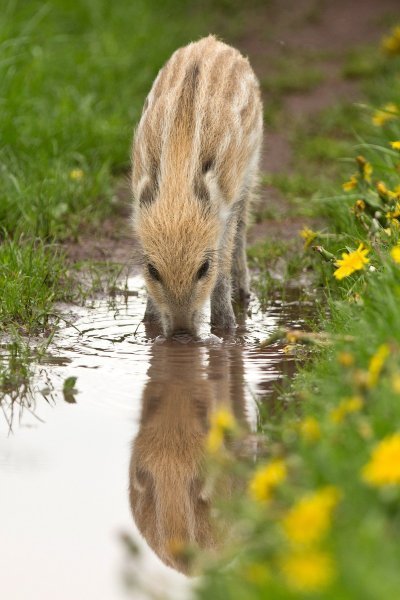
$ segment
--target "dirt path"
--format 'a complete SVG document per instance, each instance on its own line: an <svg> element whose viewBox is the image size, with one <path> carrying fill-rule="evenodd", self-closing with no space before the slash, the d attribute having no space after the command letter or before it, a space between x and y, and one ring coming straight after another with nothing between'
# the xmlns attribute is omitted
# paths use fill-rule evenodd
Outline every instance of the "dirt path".
<svg viewBox="0 0 400 600"><path fill-rule="evenodd" d="M241 34L223 37L247 54L262 84L266 116L264 149L262 167L263 173L286 176L293 172L293 135L297 127L305 123L323 110L344 101L349 103L362 99L359 83L343 77L343 67L349 51L370 44L377 44L399 10L398 0L364 0L361 4L350 0L272 0L254 8L246 14ZM94 231L66 247L71 260L106 260L132 265L133 245L129 216L130 192L126 177L118 185L117 196L120 200L116 216L105 222L99 231ZM265 185L261 189L258 211L268 210L272 217L264 218L249 229L249 242L253 243L265 239L296 239L299 230L307 222L306 218L293 214L291 203L276 187ZM269 114L276 103L280 106L275 112L278 123L274 123Z"/></svg>
<svg viewBox="0 0 400 600"><path fill-rule="evenodd" d="M246 33L238 41L239 48L248 55L261 82L268 81L268 75L274 73L277 78L282 70L291 61L301 69L308 69L311 62L312 67L322 74L321 80L306 89L285 89L280 95L280 127L271 129L266 118L262 170L268 174L290 174L293 169L293 151L291 139L296 128L325 109L342 102L350 103L363 99L358 81L343 78L343 68L349 52L369 44L378 44L381 37L387 30L391 15L399 14L398 0L365 0L361 4L350 0L338 0L334 2L325 0L274 0L252 17L246 25ZM249 242L253 243L269 237L283 239L297 237L299 229L306 223L305 217L291 216L291 204L277 188L263 187L260 197L260 207L268 207L278 216L254 225L249 232ZM273 94L264 83L264 102L266 109L273 100Z"/></svg>

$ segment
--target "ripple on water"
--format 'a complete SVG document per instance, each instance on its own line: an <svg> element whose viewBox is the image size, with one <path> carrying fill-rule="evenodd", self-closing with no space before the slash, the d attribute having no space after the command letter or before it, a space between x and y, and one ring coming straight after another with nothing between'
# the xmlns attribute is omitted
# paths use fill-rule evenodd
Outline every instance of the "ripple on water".
<svg viewBox="0 0 400 600"><path fill-rule="evenodd" d="M123 598L119 583L121 551L117 533L129 530L142 550L143 558L140 568L144 579L165 581L164 589L172 586L174 593L182 583L182 577L164 566L154 555L134 528L126 494L131 445L139 432L142 410L151 411L165 401L165 409L179 395L189 411L193 399L196 412L206 402L213 408L221 402L229 405L237 417L246 421L252 430L258 425L257 398L271 398L278 382L294 369L293 358L285 354L280 343L260 350L259 343L280 326L295 328L303 325L304 311L309 314L309 308L294 297L285 300L275 297L265 313L254 298L245 324L240 325L235 335L220 337L211 335L206 326L202 327L200 340L181 343L156 338L161 332L149 332L141 321L145 306L145 295L141 278L134 277L128 283L133 294L98 300L90 307L69 309L69 325L61 328L54 338L50 354L36 367L33 382L22 405L3 404L3 408L12 410L0 433L0 486L8 492L0 495L0 513L7 516L3 523L0 544L4 574L1 585L6 597L50 599L57 588L57 600L95 597L99 600ZM67 377L76 377L74 403L64 402L63 385ZM16 586L15 581L22 581L15 569L24 563L24 581ZM89 590L87 573L95 570L96 576ZM175 413L172 406L172 416L177 419L189 417ZM14 434L8 433L11 419ZM44 564L48 575L42 577Z"/></svg>

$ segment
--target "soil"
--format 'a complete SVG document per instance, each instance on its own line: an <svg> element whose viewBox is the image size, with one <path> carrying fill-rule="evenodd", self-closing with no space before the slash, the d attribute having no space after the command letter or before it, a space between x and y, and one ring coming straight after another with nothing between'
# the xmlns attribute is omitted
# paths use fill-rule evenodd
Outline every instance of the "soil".
<svg viewBox="0 0 400 600"><path fill-rule="evenodd" d="M283 94L282 98L283 114L281 122L285 123L285 130L271 131L265 122L264 150L261 169L266 173L290 173L292 165L291 133L297 125L327 108L343 101L350 102L363 100L358 81L343 79L342 70L348 51L370 44L378 44L381 37L387 30L391 15L399 14L398 0L365 0L361 4L350 0L337 0L333 2L326 0L273 0L264 7L247 23L246 32L237 45L249 58L261 82L271 72L279 59L285 56L321 56L315 65L323 74L323 81L308 91ZM260 193L260 209L268 207L281 218L266 219L249 229L249 242L254 243L266 238L287 239L297 238L299 230L310 221L303 217L289 215L291 207L290 202L275 189L265 188ZM268 91L264 89L264 103L271 101Z"/></svg>
<svg viewBox="0 0 400 600"><path fill-rule="evenodd" d="M69 259L73 262L88 260L95 261L109 261L125 265L131 262L135 254L131 220L130 191L128 177L124 177L119 182L115 191L115 195L118 200L112 217L108 217L99 225L86 225L82 233L77 240L67 242L66 249Z"/></svg>
<svg viewBox="0 0 400 600"><path fill-rule="evenodd" d="M283 93L280 97L282 108L281 122L286 126L276 131L265 122L264 149L261 166L264 173L290 173L292 166L291 134L296 126L325 109L342 101L352 102L363 100L358 81L343 79L342 70L347 52L369 44L377 44L399 12L398 0L365 0L361 3L350 0L271 0L257 4L247 12L241 34L230 42L238 47L248 57L261 82L272 74L276 75L280 60L292 56L302 56L307 64L307 56L313 56L313 63L323 74L322 82L309 90ZM129 214L130 195L128 182L125 178L118 186L118 196L122 202L113 218L106 220L99 230L87 232L76 242L67 244L67 252L71 260L108 260L124 264L131 263L134 256L134 245ZM305 217L290 216L291 208L290 203L278 190L271 187L260 189L259 210L267 208L276 216L251 226L249 232L249 244L266 238L285 239L297 238L299 229L309 222ZM271 102L271 96L266 88L263 92L265 107Z"/></svg>

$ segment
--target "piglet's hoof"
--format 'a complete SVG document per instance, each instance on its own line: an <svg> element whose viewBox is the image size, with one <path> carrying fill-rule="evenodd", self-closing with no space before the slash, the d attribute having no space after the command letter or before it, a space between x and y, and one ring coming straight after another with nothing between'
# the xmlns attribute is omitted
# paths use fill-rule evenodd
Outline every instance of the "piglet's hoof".
<svg viewBox="0 0 400 600"><path fill-rule="evenodd" d="M234 332L236 328L236 319L232 316L227 316L223 315L218 318L211 319L211 325L212 329L221 330L228 332Z"/></svg>

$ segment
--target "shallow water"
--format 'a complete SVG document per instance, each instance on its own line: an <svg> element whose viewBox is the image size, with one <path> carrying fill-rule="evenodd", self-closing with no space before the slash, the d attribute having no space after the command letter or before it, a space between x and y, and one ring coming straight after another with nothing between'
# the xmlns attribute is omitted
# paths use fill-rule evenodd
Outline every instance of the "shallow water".
<svg viewBox="0 0 400 600"><path fill-rule="evenodd" d="M141 320L144 311L145 295L140 277L129 279L129 295L99 300L90 308L69 308L71 325L61 328L52 345L51 354L36 367L32 385L22 406L16 402L12 406L3 400L4 418L0 418L0 503L1 525L0 548L0 577L3 597L9 600L51 600L116 600L128 597L123 582L124 549L119 535L128 533L141 550L135 569L143 583L154 593L168 593L171 598L186 597L186 577L165 565L150 548L139 532L132 517L132 510L142 531L146 528L145 502L157 502L154 498L141 498L150 472L161 464L175 474L181 467L174 435L184 449L189 434L199 431L200 438L206 431L208 414L219 405L228 405L239 420L247 423L250 429L257 429L257 400L271 401L282 376L293 374L294 362L279 343L260 351L258 342L267 337L279 326L299 328L309 308L292 293L290 301L283 302L276 296L264 314L254 299L251 305L251 314L235 335L225 339L209 338L204 328L203 341L186 344L155 339L156 331L147 332ZM77 377L75 394L63 396L63 382L69 376ZM168 557L159 538L151 543L168 563ZM161 457L153 456L153 448L159 443ZM151 505L157 515L168 508ZM157 491L165 489L153 480L152 487Z"/></svg>

